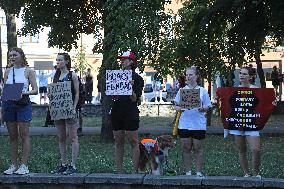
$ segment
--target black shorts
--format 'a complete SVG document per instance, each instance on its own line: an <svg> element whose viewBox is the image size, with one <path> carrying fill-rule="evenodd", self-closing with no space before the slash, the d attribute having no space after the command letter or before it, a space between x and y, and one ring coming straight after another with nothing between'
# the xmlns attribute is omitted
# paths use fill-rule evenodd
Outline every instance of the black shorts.
<svg viewBox="0 0 284 189"><path fill-rule="evenodd" d="M200 140L205 139L206 133L206 131L204 130L194 130L182 129L178 129L178 134L180 138L190 138L190 137L194 139Z"/></svg>
<svg viewBox="0 0 284 189"><path fill-rule="evenodd" d="M47 87L45 86L41 87L39 87L39 93L47 93Z"/></svg>
<svg viewBox="0 0 284 189"><path fill-rule="evenodd" d="M113 130L116 131L122 130L129 131L134 131L138 130L139 126L139 120L128 120L118 119L112 118L112 122Z"/></svg>

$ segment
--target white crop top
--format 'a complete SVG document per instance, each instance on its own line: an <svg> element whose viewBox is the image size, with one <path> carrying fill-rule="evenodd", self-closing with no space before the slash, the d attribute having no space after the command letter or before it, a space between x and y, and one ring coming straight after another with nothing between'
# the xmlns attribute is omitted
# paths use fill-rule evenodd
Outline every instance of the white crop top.
<svg viewBox="0 0 284 189"><path fill-rule="evenodd" d="M29 81L25 76L25 73L26 67L22 67L24 68L14 68L15 82L16 83L24 83L23 92L27 92L28 91ZM13 68L12 66L9 72L8 77L6 81L6 84L13 84Z"/></svg>

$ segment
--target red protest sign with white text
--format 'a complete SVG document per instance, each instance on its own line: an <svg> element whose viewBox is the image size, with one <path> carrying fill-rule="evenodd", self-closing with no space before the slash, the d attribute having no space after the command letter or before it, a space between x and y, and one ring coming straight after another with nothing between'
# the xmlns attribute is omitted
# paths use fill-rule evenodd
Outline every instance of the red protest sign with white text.
<svg viewBox="0 0 284 189"><path fill-rule="evenodd" d="M270 88L251 88L235 87L237 88L229 87L222 87L218 88L216 93L221 103L221 114L223 125L225 129L233 130L237 130L252 131L262 130L268 120L274 109L274 107L272 103L275 99L275 94L274 89Z"/></svg>

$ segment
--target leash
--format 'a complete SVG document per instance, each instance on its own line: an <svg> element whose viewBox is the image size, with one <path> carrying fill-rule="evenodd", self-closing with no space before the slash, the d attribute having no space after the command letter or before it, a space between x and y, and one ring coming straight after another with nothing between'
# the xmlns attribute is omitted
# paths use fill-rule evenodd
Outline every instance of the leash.
<svg viewBox="0 0 284 189"><path fill-rule="evenodd" d="M167 171L166 169L165 174L167 176L174 176L178 175L179 168L178 167L178 160L179 156L177 151L174 153L176 153L176 157L175 159L173 168L170 168L168 163L168 159L167 158L165 164L166 166Z"/></svg>

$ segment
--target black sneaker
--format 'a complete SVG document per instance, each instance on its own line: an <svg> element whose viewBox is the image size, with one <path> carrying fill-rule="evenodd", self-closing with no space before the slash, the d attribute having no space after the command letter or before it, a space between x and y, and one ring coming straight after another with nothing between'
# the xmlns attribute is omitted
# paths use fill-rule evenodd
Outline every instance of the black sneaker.
<svg viewBox="0 0 284 189"><path fill-rule="evenodd" d="M52 174L63 174L68 168L68 166L66 165L62 166L64 165L62 165L58 166L54 171L51 171Z"/></svg>
<svg viewBox="0 0 284 189"><path fill-rule="evenodd" d="M77 173L77 168L76 170L73 166L69 165L66 171L63 172L64 175L71 175Z"/></svg>
<svg viewBox="0 0 284 189"><path fill-rule="evenodd" d="M82 133L82 128L80 126L77 130L77 133L80 134Z"/></svg>

